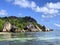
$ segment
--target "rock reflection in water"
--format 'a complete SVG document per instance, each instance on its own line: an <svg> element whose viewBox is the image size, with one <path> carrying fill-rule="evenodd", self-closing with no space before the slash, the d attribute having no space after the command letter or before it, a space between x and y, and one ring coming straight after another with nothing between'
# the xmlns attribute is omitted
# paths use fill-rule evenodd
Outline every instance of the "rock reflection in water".
<svg viewBox="0 0 60 45"><path fill-rule="evenodd" d="M9 34L5 34L1 37L4 39L10 39L11 37L11 33L7 33Z"/></svg>

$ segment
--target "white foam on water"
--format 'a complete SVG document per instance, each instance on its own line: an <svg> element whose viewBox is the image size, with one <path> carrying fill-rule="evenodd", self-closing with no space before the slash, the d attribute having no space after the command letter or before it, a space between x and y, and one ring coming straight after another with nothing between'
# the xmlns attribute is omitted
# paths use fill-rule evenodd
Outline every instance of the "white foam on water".
<svg viewBox="0 0 60 45"><path fill-rule="evenodd" d="M13 38L5 39L1 39L1 41L7 40L8 41L20 40L21 41L34 40L32 39L39 40L50 40L59 39L60 41L60 37L33 37L29 38Z"/></svg>
<svg viewBox="0 0 60 45"><path fill-rule="evenodd" d="M22 42L26 42L27 40L31 40L36 38L11 38L9 39L1 39L0 41L5 41L3 40L9 41L13 41L17 40Z"/></svg>
<svg viewBox="0 0 60 45"><path fill-rule="evenodd" d="M37 37L37 40L52 40L59 39L60 41L60 37Z"/></svg>

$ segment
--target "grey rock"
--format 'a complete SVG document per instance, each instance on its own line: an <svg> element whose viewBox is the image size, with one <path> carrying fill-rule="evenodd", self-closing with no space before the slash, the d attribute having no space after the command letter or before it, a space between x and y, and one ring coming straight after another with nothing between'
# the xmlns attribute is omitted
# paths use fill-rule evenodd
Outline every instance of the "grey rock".
<svg viewBox="0 0 60 45"><path fill-rule="evenodd" d="M4 25L3 31L6 32L4 31L8 31L8 33L11 29L11 24L8 22L7 21Z"/></svg>

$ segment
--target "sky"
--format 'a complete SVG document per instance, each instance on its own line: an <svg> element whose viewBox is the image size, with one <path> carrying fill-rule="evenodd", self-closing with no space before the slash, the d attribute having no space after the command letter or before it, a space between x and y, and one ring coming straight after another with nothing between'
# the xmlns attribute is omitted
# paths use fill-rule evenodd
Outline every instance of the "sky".
<svg viewBox="0 0 60 45"><path fill-rule="evenodd" d="M34 18L36 21L37 19L37 23L39 23L41 25L45 25L47 29L48 28L55 29L60 29L60 0L0 0L0 17L9 16L14 16L21 17L30 16Z"/></svg>

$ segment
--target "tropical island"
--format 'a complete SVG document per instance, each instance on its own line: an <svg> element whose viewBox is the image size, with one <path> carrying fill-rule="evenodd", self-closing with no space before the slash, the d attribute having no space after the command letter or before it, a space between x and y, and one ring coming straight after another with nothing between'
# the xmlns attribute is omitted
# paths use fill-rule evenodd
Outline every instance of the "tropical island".
<svg viewBox="0 0 60 45"><path fill-rule="evenodd" d="M29 16L23 17L10 16L8 17L0 17L0 32L38 32L45 31L43 32L50 31L54 31L51 29L46 29L46 28L43 24L43 26L37 23L37 21L33 18Z"/></svg>

